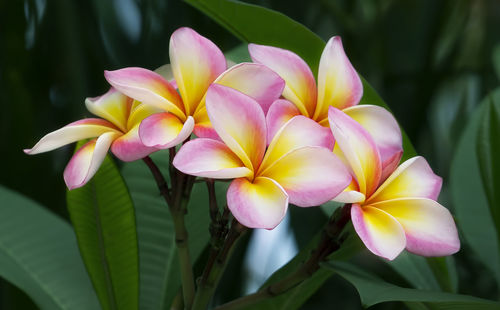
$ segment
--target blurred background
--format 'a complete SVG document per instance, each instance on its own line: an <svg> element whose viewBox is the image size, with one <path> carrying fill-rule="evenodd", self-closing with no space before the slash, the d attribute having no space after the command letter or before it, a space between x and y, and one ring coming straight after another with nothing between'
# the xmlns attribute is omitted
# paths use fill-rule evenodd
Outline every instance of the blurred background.
<svg viewBox="0 0 500 310"><path fill-rule="evenodd" d="M225 52L242 44L222 27L182 1L152 0L100 0L78 1L53 0L0 1L0 124L2 136L0 184L27 195L66 219L65 190L62 172L73 151L73 146L34 156L25 155L21 149L31 147L44 135L73 121L90 115L85 108L83 99L103 94L108 87L102 72L134 65L154 69L168 62L168 44L171 33L180 26L189 26L213 41ZM458 139L472 112L482 99L499 84L500 68L500 1L474 0L344 1L315 0L305 1L268 0L249 2L277 10L306 26L326 40L334 35L341 35L348 56L356 69L368 80L390 107L420 154L426 157L437 174L444 177L444 186L440 201L452 210L447 181L451 161ZM459 291L487 298L496 298L496 284L470 252L462 251L456 257L461 286ZM317 309L327 299L337 296L338 309L361 308L355 290L334 276L303 308ZM319 210L305 214L293 207L290 220L296 245L300 248L318 229L326 216ZM36 309L27 296L5 282L0 282L0 309ZM218 299L225 300L241 293L242 287L234 284L233 290L227 290ZM385 304L373 308L398 309L398 304ZM245 270L231 274L241 276ZM228 284L234 280L226 274Z"/></svg>

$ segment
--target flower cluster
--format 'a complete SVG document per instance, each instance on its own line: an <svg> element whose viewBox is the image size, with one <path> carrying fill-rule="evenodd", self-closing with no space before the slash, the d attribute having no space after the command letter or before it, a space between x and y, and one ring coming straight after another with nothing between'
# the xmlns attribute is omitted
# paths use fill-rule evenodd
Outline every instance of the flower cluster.
<svg viewBox="0 0 500 310"><path fill-rule="evenodd" d="M328 41L320 60L317 83L308 65L294 52L274 47L250 44L249 50L253 63L240 63L229 68L222 52L211 41L188 28L181 28L174 32L170 40L170 64L153 71L141 68L128 68L104 72L111 88L104 96L86 99L87 110L101 118L88 118L70 124L45 136L31 149L24 151L29 154L45 152L75 141L92 138L75 153L64 171L64 178L69 189L81 187L95 174L109 150L122 161L134 161L161 149L173 148L183 143L173 161L173 165L183 173L204 178L232 180L227 193L227 204L235 218L246 227L272 229L281 222L290 203L302 207L318 206L331 200L352 204L351 217L355 230L370 252L392 260L404 249L420 255L431 256L449 255L458 251L460 245L453 219L447 209L436 202L441 188L441 178L435 175L423 157L412 158L398 166L403 152L401 132L395 119L388 111L378 106L358 105L363 93L361 80L345 54L339 36ZM190 140L193 133L197 138Z"/></svg>

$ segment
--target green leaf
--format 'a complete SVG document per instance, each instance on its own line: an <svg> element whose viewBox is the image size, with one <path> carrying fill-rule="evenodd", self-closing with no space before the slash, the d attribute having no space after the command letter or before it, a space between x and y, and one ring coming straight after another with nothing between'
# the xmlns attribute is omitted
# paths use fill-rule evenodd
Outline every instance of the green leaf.
<svg viewBox="0 0 500 310"><path fill-rule="evenodd" d="M406 288L400 287L386 282L370 274L363 271L358 267L344 262L329 262L322 265L337 273L351 283L357 290L360 295L361 301L364 306L368 307L379 303L391 301L400 301L414 303L419 303L423 302L434 309L449 309L464 310L475 309L488 310L499 309L500 303L465 295L453 294L444 292Z"/></svg>
<svg viewBox="0 0 500 310"><path fill-rule="evenodd" d="M499 159L500 149L500 99L490 95L486 100L486 106L483 110L480 122L481 123L477 139L477 153L479 162L480 172L489 205L489 209L492 216L493 221L495 225L498 239L500 240L500 193L498 190L500 187L500 163Z"/></svg>
<svg viewBox="0 0 500 310"><path fill-rule="evenodd" d="M450 180L450 188L458 226L468 244L488 269L492 270L499 284L500 282L500 262L498 239L488 207L488 203L485 191L482 184L477 154L475 150L476 142L478 135L478 131L481 125L481 116L486 107L488 99L485 99L471 117L466 127L458 145L451 165ZM500 99L500 89L497 89L488 96L494 98L497 103Z"/></svg>
<svg viewBox="0 0 500 310"><path fill-rule="evenodd" d="M85 186L67 192L67 202L71 220L75 229L81 254L103 309L137 309L139 284L137 238L135 216L132 201L126 186L118 170L108 155L96 174Z"/></svg>
<svg viewBox="0 0 500 310"><path fill-rule="evenodd" d="M45 208L17 193L0 186L0 195L2 202L0 209L0 276L12 283L28 294L41 309L45 310L62 309L73 310L100 309L99 304L77 248L76 238L70 225L60 218L47 211Z"/></svg>
<svg viewBox="0 0 500 310"><path fill-rule="evenodd" d="M393 261L388 261L383 259L379 259L383 262L387 264L403 277L413 287L418 289L437 290L443 290L449 292L456 292L458 287L456 270L453 257L438 257L426 258L404 251Z"/></svg>
<svg viewBox="0 0 500 310"><path fill-rule="evenodd" d="M396 259L392 261L381 260L390 266L404 278L410 284L415 288L420 289L439 290L441 289L438 282L425 258L410 253L404 250Z"/></svg>
<svg viewBox="0 0 500 310"><path fill-rule="evenodd" d="M319 63L320 56L325 44L323 40L304 26L281 13L258 6L237 1L219 0L184 0L188 3L203 12L244 42L249 42L266 45L278 46L295 52L305 60L310 66L312 71L316 74Z"/></svg>
<svg viewBox="0 0 500 310"><path fill-rule="evenodd" d="M249 54L247 45L245 44L241 44L236 47L224 53L226 57L226 58L236 63L248 62L252 62Z"/></svg>
<svg viewBox="0 0 500 310"><path fill-rule="evenodd" d="M494 47L492 57L493 62L493 66L495 70L496 76L497 74L497 79L500 80L500 44L498 44Z"/></svg>
<svg viewBox="0 0 500 310"><path fill-rule="evenodd" d="M181 284L178 257L175 242L175 234L172 219L166 203L160 195L156 184L151 173L145 163L138 161L126 163L123 169L123 175L129 188L136 210L139 251L140 287L140 299L139 303L140 309L169 309L175 296L179 291ZM207 192L205 184L198 183L194 186L191 196L186 217L186 224L189 235L188 240L192 262L195 262L209 241L208 227L209 223L209 214L207 202ZM150 156L163 173L166 178L168 169L168 152L161 151L155 153Z"/></svg>

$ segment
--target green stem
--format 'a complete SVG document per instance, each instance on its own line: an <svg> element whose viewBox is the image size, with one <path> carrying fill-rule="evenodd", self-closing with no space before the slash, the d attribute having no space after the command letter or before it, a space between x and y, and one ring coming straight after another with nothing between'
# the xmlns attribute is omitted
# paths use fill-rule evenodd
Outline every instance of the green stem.
<svg viewBox="0 0 500 310"><path fill-rule="evenodd" d="M194 301L192 310L205 310L214 293L221 276L226 266L234 245L239 238L248 228L242 225L234 219L230 230L220 251L212 251L209 262L206 266L202 276L199 281L198 288Z"/></svg>
<svg viewBox="0 0 500 310"><path fill-rule="evenodd" d="M183 291L183 294L185 309L190 309L194 298L195 292L195 288L194 277L188 244L188 234L184 222L184 211L181 210L180 212L173 212L172 215L174 225L175 233L175 238L180 266L181 275Z"/></svg>
<svg viewBox="0 0 500 310"><path fill-rule="evenodd" d="M339 249L342 242L341 233L345 226L350 221L350 203L334 213L323 231L322 238L320 242L307 261L302 264L296 271L279 281L265 287L253 294L248 295L232 301L216 308L216 310L224 310L241 309L254 304L262 300L282 294L297 286L316 272L320 268L319 263L325 259L331 253Z"/></svg>
<svg viewBox="0 0 500 310"><path fill-rule="evenodd" d="M172 187L172 194L170 191L167 183L160 170L150 157L146 157L142 159L147 165L151 171L157 184L161 194L164 198L169 208L173 220L175 235L175 240L179 259L185 309L190 309L195 296L195 284L188 243L188 233L185 224L185 215L187 212L187 206L192 188L194 184L194 177L186 175L176 169L172 166L170 160L169 170L171 171Z"/></svg>

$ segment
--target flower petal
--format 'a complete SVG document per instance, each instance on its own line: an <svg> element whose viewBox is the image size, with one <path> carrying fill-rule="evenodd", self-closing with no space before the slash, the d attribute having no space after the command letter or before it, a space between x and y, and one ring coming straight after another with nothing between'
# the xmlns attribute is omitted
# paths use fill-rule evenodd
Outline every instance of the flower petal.
<svg viewBox="0 0 500 310"><path fill-rule="evenodd" d="M321 126L312 120L301 115L298 115L289 120L276 134L270 144L263 160L258 174L262 174L268 168L286 154L296 149L308 146L315 146L327 148L331 151L333 148L334 142L333 137L329 129Z"/></svg>
<svg viewBox="0 0 500 310"><path fill-rule="evenodd" d="M396 168L403 153L401 131L397 122L392 114L382 107L371 105L359 105L344 109L343 112L345 113L360 124L367 130L372 137L379 151L382 163L382 180L385 180Z"/></svg>
<svg viewBox="0 0 500 310"><path fill-rule="evenodd" d="M112 71L105 71L104 75L108 82L115 88L124 94L140 102L160 108L165 111L173 113L183 121L186 117L183 108L182 101L179 95L173 86L168 83L164 78L157 73L143 68L135 67L130 67Z"/></svg>
<svg viewBox="0 0 500 310"><path fill-rule="evenodd" d="M398 256L404 249L406 245L406 240L404 231L402 227L394 217L383 211L373 207L367 206L361 207L357 204L353 204L351 210L351 219L356 232L367 248L376 255L392 260Z"/></svg>
<svg viewBox="0 0 500 310"><path fill-rule="evenodd" d="M357 183L355 179L356 178L352 178L351 182L345 190L331 200L338 202L345 203L363 203L365 200L365 195L359 192L358 184Z"/></svg>
<svg viewBox="0 0 500 310"><path fill-rule="evenodd" d="M315 79L309 67L299 56L292 52L284 49L268 46L253 44L249 44L248 48L251 57L254 62L260 63L266 65L280 75L285 80L286 85L283 91L283 96L295 104L302 114L310 118L313 115L316 104L316 99L317 93Z"/></svg>
<svg viewBox="0 0 500 310"><path fill-rule="evenodd" d="M406 246L407 250L418 255L429 256L444 256L456 253L460 248L460 243L456 227L453 218L447 209L433 200L424 198L411 198L407 199L397 199L385 201L371 205L386 212L395 218L402 226L406 234Z"/></svg>
<svg viewBox="0 0 500 310"><path fill-rule="evenodd" d="M90 118L84 119L69 124L57 130L46 135L39 140L33 148L24 150L24 152L31 155L50 151L65 145L71 143L81 140L95 137L107 132L111 132L120 133L120 131L111 123L105 120L96 118Z"/></svg>
<svg viewBox="0 0 500 310"><path fill-rule="evenodd" d="M85 144L74 154L64 171L64 180L69 190L81 187L87 183L95 174L99 168L105 157L113 140L119 135L113 132L107 132L97 138L90 141Z"/></svg>
<svg viewBox="0 0 500 310"><path fill-rule="evenodd" d="M421 155L407 160L403 163L389 176L369 199L366 203L372 203L399 198L428 198L436 201L441 189L442 181L441 177L435 175L425 159Z"/></svg>
<svg viewBox="0 0 500 310"><path fill-rule="evenodd" d="M288 205L288 196L281 186L271 179L263 177L258 177L252 182L245 178L235 179L230 185L227 192L227 201L228 207L236 219L242 224L250 228L259 228L272 229L278 225L285 215Z"/></svg>
<svg viewBox="0 0 500 310"><path fill-rule="evenodd" d="M315 206L320 205L334 198L348 186L352 178L344 164L328 149L321 147L303 147L290 152L282 157L265 171L262 176L268 177L274 180L282 186L289 196L290 203L303 207Z"/></svg>
<svg viewBox="0 0 500 310"><path fill-rule="evenodd" d="M173 165L179 170L186 174L209 178L222 179L230 179L244 177L253 177L253 172L244 166L240 159L223 143L212 139L200 138L188 142L181 147L173 161Z"/></svg>
<svg viewBox="0 0 500 310"><path fill-rule="evenodd" d="M331 38L328 42L321 56L318 74L318 103L314 114L313 119L320 121L327 118L329 105L341 109L343 109L358 104L363 94L363 88L360 78L347 57L344 51L340 37L336 36Z"/></svg>
<svg viewBox="0 0 500 310"><path fill-rule="evenodd" d="M206 105L207 111L213 127L224 143L240 158L247 168L253 170L257 170L264 154L266 146L266 130L265 117L263 111L257 102L250 97L238 91L228 87L217 84L212 84L207 92Z"/></svg>
<svg viewBox="0 0 500 310"><path fill-rule="evenodd" d="M236 89L256 100L259 103L266 114L271 104L280 97L285 86L285 81L276 73L264 65L255 63L241 63L229 69L220 75L215 81L216 83Z"/></svg>
<svg viewBox="0 0 500 310"><path fill-rule="evenodd" d="M268 111L266 116L266 120L268 131L268 144L270 142L279 130L286 123L292 118L297 115L300 115L300 112L294 104L287 100L283 99L279 99L273 102Z"/></svg>
<svg viewBox="0 0 500 310"><path fill-rule="evenodd" d="M137 160L142 158L160 149L146 146L141 142L138 131L139 131L139 124L137 124L125 134L119 137L112 143L111 148L112 153L118 158L123 161L128 162Z"/></svg>
<svg viewBox="0 0 500 310"><path fill-rule="evenodd" d="M359 186L359 191L367 197L368 197L374 192L378 185L381 177L381 165L380 156L373 139L369 133L357 122L341 111L331 106L329 112L329 121L332 132L338 146L344 154L344 158L349 164L355 176Z"/></svg>
<svg viewBox="0 0 500 310"><path fill-rule="evenodd" d="M127 128L127 118L129 114L132 102L132 99L129 98L111 87L108 92L101 96L93 98L86 98L85 103L88 110L95 115L103 118L109 121L126 133Z"/></svg>
<svg viewBox="0 0 500 310"><path fill-rule="evenodd" d="M226 70L226 61L224 55L216 45L190 28L183 27L175 31L170 38L170 57L172 70L180 93L184 103L184 107L187 115L192 115L203 97L209 86L220 74Z"/></svg>
<svg viewBox="0 0 500 310"><path fill-rule="evenodd" d="M197 110L193 117L195 121L194 133L197 137L204 138L209 138L213 139L220 140L218 135L212 125L209 118L207 113L206 106L201 107L203 108Z"/></svg>
<svg viewBox="0 0 500 310"><path fill-rule="evenodd" d="M127 128L133 128L137 125L138 125L146 118L154 114L158 113L162 113L165 111L155 107L147 104L143 104L135 100L132 106L130 114L127 121Z"/></svg>
<svg viewBox="0 0 500 310"><path fill-rule="evenodd" d="M156 113L146 118L140 123L139 130L139 135L142 143L146 146L162 149L173 147L187 139L192 133L194 126L194 120L190 115L183 124L175 115L167 112L162 113Z"/></svg>

